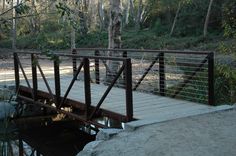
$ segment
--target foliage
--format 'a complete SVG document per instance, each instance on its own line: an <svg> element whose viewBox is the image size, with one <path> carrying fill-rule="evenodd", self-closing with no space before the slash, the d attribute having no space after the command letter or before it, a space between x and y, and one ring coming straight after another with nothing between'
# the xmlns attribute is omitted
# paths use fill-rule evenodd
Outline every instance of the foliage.
<svg viewBox="0 0 236 156"><path fill-rule="evenodd" d="M15 7L15 9L16 13L20 15L24 14L29 13L30 7L28 5L24 4L21 3L21 4Z"/></svg>
<svg viewBox="0 0 236 156"><path fill-rule="evenodd" d="M166 89L167 91L166 95L171 97L171 96L175 95L176 91L180 90L180 92L176 95L175 99L176 98L182 99L195 102L208 104L208 99L207 94L208 96L208 90L207 86L203 86L207 83L206 80L202 77L206 77L206 71L201 71L203 72L198 73L194 76L192 80L187 83L184 88L181 89L180 85L182 85L182 83L169 87ZM191 71L192 69L189 70L189 69L185 67L180 69L184 71L184 72L188 72L184 74L187 75L189 75L189 71Z"/></svg>
<svg viewBox="0 0 236 156"><path fill-rule="evenodd" d="M235 66L218 63L217 64L215 67L215 91L216 102L217 104L228 103L235 103L236 101L236 73Z"/></svg>
<svg viewBox="0 0 236 156"><path fill-rule="evenodd" d="M232 37L236 38L236 2L234 1L228 0L223 6L223 24L224 32L224 36L228 37Z"/></svg>

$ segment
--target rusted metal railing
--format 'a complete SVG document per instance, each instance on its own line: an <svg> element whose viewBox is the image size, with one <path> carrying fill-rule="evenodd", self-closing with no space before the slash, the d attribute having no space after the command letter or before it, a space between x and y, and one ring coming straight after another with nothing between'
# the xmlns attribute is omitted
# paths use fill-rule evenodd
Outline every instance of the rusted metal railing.
<svg viewBox="0 0 236 156"><path fill-rule="evenodd" d="M49 59L42 54L40 53L26 52L19 52L21 53L14 52L15 76L16 89L23 93L24 91L30 93L30 96L25 96L25 94L19 94L18 98L19 97L25 100L27 100L48 108L55 109L56 111L64 113L72 117L88 123L93 122L92 119L100 114L104 114L110 116L114 116L114 118L120 118L121 121L125 122L133 120L133 112L132 89L132 82L131 59L129 58L103 57L105 56L81 56L74 54L69 54L53 53L53 59L49 57ZM91 69L91 64L95 59L96 72L100 72L99 66L99 62L103 62L104 64L108 61L114 61L119 62L118 72L112 76L110 80L106 83L107 88L104 92L101 97L98 101L93 101L93 106L92 103L91 96L92 92L91 88L91 84L94 78L91 78L91 72L93 72L93 69ZM121 78L121 73L124 73L125 77L124 81L125 91L125 100L126 114L119 114L110 110L103 110L101 107L110 92L118 83L117 81ZM63 62L62 58L67 58L69 63L72 57L73 63L73 68L70 68L71 72L71 76L73 72L73 77L65 89L65 84L61 84L63 76L63 69L60 67L63 66ZM68 96L77 81L76 80L82 78L83 82L84 90L77 90L80 92L84 92L84 101L72 101L75 99L69 99ZM43 56L46 61L51 60L53 69L47 69L48 71L44 70L40 63L39 59ZM64 111L62 108L68 105L71 105L76 108L80 108L84 115ZM31 56L31 62L27 64L20 61L19 55L23 55L21 54ZM39 89L43 86L38 86L39 77L40 75L46 87L44 91ZM48 104L41 103L43 97L47 97L52 104ZM26 73L24 69L24 64L28 65L31 70ZM44 71L47 72L51 72L53 77L49 78L45 75ZM96 75L95 79L97 84L99 83L99 75ZM20 73L19 69L21 69L21 73L23 74L23 78L20 77ZM22 79L26 81L26 86L22 83ZM77 68L77 60L81 61ZM32 79L32 86L30 80L30 79ZM56 107L53 106L54 103ZM53 83L49 83L53 81ZM64 87L62 90L62 86Z"/></svg>

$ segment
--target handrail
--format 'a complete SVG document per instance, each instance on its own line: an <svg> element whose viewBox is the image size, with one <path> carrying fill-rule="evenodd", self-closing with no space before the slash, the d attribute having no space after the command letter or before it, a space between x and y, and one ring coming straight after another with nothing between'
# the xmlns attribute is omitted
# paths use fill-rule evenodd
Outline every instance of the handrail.
<svg viewBox="0 0 236 156"><path fill-rule="evenodd" d="M126 60L126 58L114 57L97 56L86 56L82 55L70 54L57 53L53 53L53 55L58 56L68 57L81 58L95 59L106 60L122 61ZM44 55L46 56L47 54L42 53L38 52L15 52L13 53L22 54L31 54Z"/></svg>
<svg viewBox="0 0 236 156"><path fill-rule="evenodd" d="M84 51L96 51L94 50L103 51L112 51L125 52L123 51L130 52L141 52L158 53L162 53L160 52L167 53L172 53L187 54L185 53L192 54L208 54L213 52L214 53L213 51L205 51L183 50L162 50L146 49L117 49L101 48L76 48L73 50ZM26 53L31 54L31 53L38 54L43 54L43 53L39 51L33 52L35 51L25 50L16 50L13 52L18 53L23 53L28 54ZM59 52L55 50L56 51L51 51L54 53L62 54L64 53ZM71 51L69 50L65 50L69 52ZM63 54L66 55L67 55L67 54Z"/></svg>
<svg viewBox="0 0 236 156"><path fill-rule="evenodd" d="M93 51L97 50L102 51L112 51L125 52L123 51L130 52L142 52L157 53L172 53L187 54L185 53L192 54L208 54L213 52L211 51L199 51L183 50L160 50L144 49L114 49L98 48L75 48L75 50L82 51L90 50Z"/></svg>

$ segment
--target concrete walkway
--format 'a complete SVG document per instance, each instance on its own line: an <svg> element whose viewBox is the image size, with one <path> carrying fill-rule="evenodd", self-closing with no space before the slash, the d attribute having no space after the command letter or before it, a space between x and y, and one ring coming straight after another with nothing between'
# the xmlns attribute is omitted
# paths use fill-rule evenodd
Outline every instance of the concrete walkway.
<svg viewBox="0 0 236 156"><path fill-rule="evenodd" d="M183 118L165 122L153 124L138 128L135 130L130 132L128 131L124 131L114 136L110 140L104 141L98 141L93 144L94 148L92 150L85 147L85 150L79 153L79 156L141 156L211 156L236 156L236 109L231 109L231 110L195 116Z"/></svg>

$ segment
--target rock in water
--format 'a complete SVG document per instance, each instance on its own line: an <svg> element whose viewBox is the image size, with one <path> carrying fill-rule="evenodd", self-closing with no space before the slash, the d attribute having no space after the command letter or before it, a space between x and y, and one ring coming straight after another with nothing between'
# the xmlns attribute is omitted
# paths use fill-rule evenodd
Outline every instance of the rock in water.
<svg viewBox="0 0 236 156"><path fill-rule="evenodd" d="M10 103L2 101L0 101L0 120L13 115L15 111L15 109Z"/></svg>

